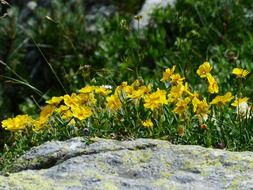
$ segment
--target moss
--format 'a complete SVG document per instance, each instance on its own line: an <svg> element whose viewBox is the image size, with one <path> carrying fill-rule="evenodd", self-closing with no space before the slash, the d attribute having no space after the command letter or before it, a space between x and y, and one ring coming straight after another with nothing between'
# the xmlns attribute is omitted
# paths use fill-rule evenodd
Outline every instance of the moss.
<svg viewBox="0 0 253 190"><path fill-rule="evenodd" d="M153 185L160 189L165 189L176 190L180 188L178 188L174 185L168 182L171 182L167 179L161 178L156 180L155 180L153 184L155 184Z"/></svg>
<svg viewBox="0 0 253 190"><path fill-rule="evenodd" d="M173 175L171 172L161 172L161 177L168 179Z"/></svg>
<svg viewBox="0 0 253 190"><path fill-rule="evenodd" d="M97 158L96 161L96 167L99 168L100 171L108 171L108 167L106 163L102 160L102 162L100 158Z"/></svg>
<svg viewBox="0 0 253 190"><path fill-rule="evenodd" d="M110 181L106 181L103 185L103 189L106 190L118 190L119 188L118 187L114 182Z"/></svg>
<svg viewBox="0 0 253 190"><path fill-rule="evenodd" d="M3 178L3 180L0 175L0 181L4 183L4 179L6 179L7 183L11 190L12 189L18 189L23 190L21 189L28 190L35 190L33 189L39 190L50 189L54 186L54 190L61 190L63 186L64 187L71 187L76 186L81 187L82 185L78 176L78 175L70 177L72 178L68 180L64 179L60 180L58 180L58 184L62 185L57 187L55 185L55 181L51 179L44 177L43 176L43 172L32 172L27 174L27 170L26 172L22 172L11 174L10 174L8 178ZM95 174L96 178L102 177Z"/></svg>
<svg viewBox="0 0 253 190"><path fill-rule="evenodd" d="M243 181L245 181L249 178L246 176L236 176L231 182L231 183L228 189L231 190L235 189L239 189L239 184Z"/></svg>
<svg viewBox="0 0 253 190"><path fill-rule="evenodd" d="M249 169L253 169L253 158L251 158L248 162L247 166L248 166Z"/></svg>
<svg viewBox="0 0 253 190"><path fill-rule="evenodd" d="M27 175L27 173L23 173L22 172L14 174L13 174L8 177L8 183L11 189L17 188L19 189L30 190L34 190L34 189L39 190L50 189L53 185L54 187L54 182L51 180L47 178L45 178L40 175L37 175L34 173L29 174L31 175ZM59 188L55 188L56 190Z"/></svg>
<svg viewBox="0 0 253 190"><path fill-rule="evenodd" d="M85 168L85 170L84 175L88 177L86 178L94 178L100 181L105 178L99 173L99 172L94 169L89 169Z"/></svg>
<svg viewBox="0 0 253 190"><path fill-rule="evenodd" d="M127 165L136 164L138 164L142 162L147 162L151 160L153 156L153 152L150 150L140 151L142 150L137 150L133 151L129 151L124 154L122 158L123 163Z"/></svg>

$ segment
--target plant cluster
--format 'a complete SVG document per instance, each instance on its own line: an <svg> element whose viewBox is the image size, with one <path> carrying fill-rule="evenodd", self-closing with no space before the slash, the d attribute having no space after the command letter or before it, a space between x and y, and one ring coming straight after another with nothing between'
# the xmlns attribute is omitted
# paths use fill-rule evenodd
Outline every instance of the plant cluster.
<svg viewBox="0 0 253 190"><path fill-rule="evenodd" d="M222 95L220 93L220 87L212 72L213 68L208 61L201 64L194 75L198 75L202 79L206 81L206 89L208 97L193 89L196 84L191 85L187 82L186 78L176 71L177 69L175 65L171 68L167 68L163 74L161 81L156 84L147 84L141 79L136 80L131 84L125 81L120 84L113 91L112 87L107 85L99 86L88 85L82 88L75 93L54 97L46 101L46 105L42 108L38 117L34 118L26 114L7 119L2 121L3 128L11 133L10 137L15 148L19 147L23 151L27 145L28 139L36 145L41 143L45 140L55 137L61 139L83 135L90 137L98 136L103 137L121 139L135 138L140 137L165 139L174 143L195 144L211 147L216 147L222 143L224 147L232 150L245 149L249 149L253 147L252 137L253 131L251 128L252 122L252 107L248 97L244 97L239 88L236 94L233 94L229 91ZM243 86L249 71L239 68L234 68L231 73L236 79L240 81L240 85Z"/></svg>

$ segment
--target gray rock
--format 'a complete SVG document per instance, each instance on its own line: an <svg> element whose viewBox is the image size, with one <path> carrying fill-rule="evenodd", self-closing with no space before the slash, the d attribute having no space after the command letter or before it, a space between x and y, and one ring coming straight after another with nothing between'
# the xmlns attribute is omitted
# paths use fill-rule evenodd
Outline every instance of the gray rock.
<svg viewBox="0 0 253 190"><path fill-rule="evenodd" d="M150 21L150 16L155 9L158 8L165 8L170 5L171 6L173 6L174 5L176 0L146 0L141 9L138 13L137 15L139 15L143 17L139 20L133 20L132 27L135 29L143 29L147 27Z"/></svg>
<svg viewBox="0 0 253 190"><path fill-rule="evenodd" d="M252 189L253 185L253 152L233 152L187 145L173 145L166 141L147 139L139 139L131 141L120 141L101 139L94 139L92 143L88 145L82 138L74 138L64 142L48 142L43 145L34 148L18 159L12 169L20 172L10 173L9 176L0 176L0 190L21 190L34 189L38 190L61 189L69 190L94 189L121 189L125 190L132 189L154 190L165 189L216 189Z"/></svg>

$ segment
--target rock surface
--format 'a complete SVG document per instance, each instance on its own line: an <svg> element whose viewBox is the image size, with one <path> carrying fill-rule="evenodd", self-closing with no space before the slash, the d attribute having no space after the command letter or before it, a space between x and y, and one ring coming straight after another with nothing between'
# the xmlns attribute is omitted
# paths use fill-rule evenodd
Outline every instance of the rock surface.
<svg viewBox="0 0 253 190"><path fill-rule="evenodd" d="M132 24L134 29L143 29L148 26L148 25L150 21L150 17L153 11L157 8L165 8L170 5L171 6L173 6L174 5L176 0L146 0L141 9L137 15L143 16L141 17L143 18L138 21L139 20L134 20Z"/></svg>
<svg viewBox="0 0 253 190"><path fill-rule="evenodd" d="M88 146L82 138L74 138L64 142L49 142L33 149L16 161L13 169L19 172L9 174L9 176L0 176L0 190L40 190L62 189L66 190L97 189L105 190L128 189L144 190L175 189L202 189L252 189L253 185L253 152L232 152L220 150L204 148L199 146L173 145L166 141L147 139L139 139L131 141L117 141L113 140L97 139Z"/></svg>

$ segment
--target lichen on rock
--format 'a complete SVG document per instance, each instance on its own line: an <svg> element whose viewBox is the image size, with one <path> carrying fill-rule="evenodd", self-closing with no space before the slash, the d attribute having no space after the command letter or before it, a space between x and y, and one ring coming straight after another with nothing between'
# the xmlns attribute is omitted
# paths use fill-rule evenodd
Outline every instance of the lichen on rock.
<svg viewBox="0 0 253 190"><path fill-rule="evenodd" d="M188 145L174 145L166 141L150 139L138 139L130 141L120 141L104 139L93 139L93 143L88 144L81 138L74 138L69 140L61 142L57 141L48 142L40 146L34 148L18 159L13 166L13 171L19 171L8 176L0 176L0 189L6 190L11 189L70 189L155 189L249 189L252 187L253 167L253 152L233 152L227 151Z"/></svg>

